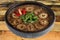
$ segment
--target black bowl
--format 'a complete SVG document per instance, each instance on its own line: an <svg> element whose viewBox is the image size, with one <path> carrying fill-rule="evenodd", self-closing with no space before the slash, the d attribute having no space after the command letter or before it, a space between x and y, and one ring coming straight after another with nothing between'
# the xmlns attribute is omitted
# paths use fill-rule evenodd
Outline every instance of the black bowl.
<svg viewBox="0 0 60 40"><path fill-rule="evenodd" d="M37 37L42 35L48 32L49 30L50 32L50 30L53 26L53 24L55 20L55 16L53 12L50 8L45 5L44 4L32 1L24 1L26 2L19 3L15 3L10 6L10 7L7 11L5 15L5 19L6 23L7 24L9 29L14 33L20 36L27 38ZM49 26L44 29L37 31L31 32L27 31L27 32L22 31L15 28L9 23L7 19L7 15L10 13L13 13L11 12L19 6L26 5L28 5L26 4L39 6L45 8L48 13L52 16L52 20L51 20L49 25L47 25Z"/></svg>

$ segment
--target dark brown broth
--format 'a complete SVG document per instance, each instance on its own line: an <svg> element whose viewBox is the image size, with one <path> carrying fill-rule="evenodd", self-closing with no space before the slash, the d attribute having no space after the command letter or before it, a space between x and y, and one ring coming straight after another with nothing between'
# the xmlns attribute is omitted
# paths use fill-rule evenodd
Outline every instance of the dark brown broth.
<svg viewBox="0 0 60 40"><path fill-rule="evenodd" d="M19 30L26 31L31 31L29 32L33 31L31 32L41 30L47 27L48 24L49 26L49 21L51 20L50 15L46 12L46 10L45 10L41 7L33 5L24 5L19 7L16 9L21 8L21 9L24 8L29 7L33 7L33 12L37 12L38 14L33 13L37 16L38 16L38 21L33 23L27 23L27 24L22 21L21 18L13 18L12 15L13 13L8 14L8 17L7 17L10 24L14 26L12 27L14 27ZM39 15L43 13L48 14L49 16L47 18L43 19L39 18ZM47 20L45 22L47 21L46 26L45 24L41 24L42 19L43 20ZM37 10L41 12L39 12L35 11Z"/></svg>

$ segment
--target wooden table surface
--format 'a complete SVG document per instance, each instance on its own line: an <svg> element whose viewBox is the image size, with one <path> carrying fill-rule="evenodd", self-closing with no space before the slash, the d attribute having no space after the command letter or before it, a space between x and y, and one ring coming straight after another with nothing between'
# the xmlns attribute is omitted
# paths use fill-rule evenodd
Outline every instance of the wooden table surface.
<svg viewBox="0 0 60 40"><path fill-rule="evenodd" d="M25 38L18 36L14 34L8 29L6 24L4 20L2 19L4 19L4 15L7 9L8 8L5 8L1 7L0 10L0 40L60 40L60 18L59 20L60 16L60 6L59 8L60 4L60 1L54 3L56 4L51 3L53 2L46 1L38 1L41 2L47 5L51 6L51 8L54 12L56 16L56 23L55 21L54 26L50 32L40 37L34 38ZM0 1L1 1L2 0L0 0ZM6 0L6 1L7 1L8 0ZM13 2L13 1L12 0L12 2ZM52 6L53 5L55 6Z"/></svg>

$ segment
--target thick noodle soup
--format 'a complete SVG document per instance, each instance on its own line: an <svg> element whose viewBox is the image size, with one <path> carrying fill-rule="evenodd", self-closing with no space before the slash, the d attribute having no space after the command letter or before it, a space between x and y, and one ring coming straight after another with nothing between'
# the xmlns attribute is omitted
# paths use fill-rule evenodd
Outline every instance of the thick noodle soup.
<svg viewBox="0 0 60 40"><path fill-rule="evenodd" d="M47 9L45 9L42 7L41 7L34 5L24 5L17 7L12 13L8 14L8 17L7 18L9 23L15 28L21 31L27 32L28 30L30 32L42 30L46 28L46 26L47 28L49 24L52 17L53 16L49 15L49 13L45 10Z"/></svg>

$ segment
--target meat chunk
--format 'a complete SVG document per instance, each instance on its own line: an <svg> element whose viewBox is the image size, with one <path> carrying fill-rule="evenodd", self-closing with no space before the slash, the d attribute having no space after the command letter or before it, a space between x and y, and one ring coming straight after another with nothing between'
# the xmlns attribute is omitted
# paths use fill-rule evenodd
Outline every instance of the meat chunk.
<svg viewBox="0 0 60 40"><path fill-rule="evenodd" d="M41 26L40 23L36 23L34 24L37 31L38 30L39 30L43 28L42 24Z"/></svg>
<svg viewBox="0 0 60 40"><path fill-rule="evenodd" d="M15 15L17 14L13 13L12 13L12 17L14 18L18 18L20 17Z"/></svg>
<svg viewBox="0 0 60 40"><path fill-rule="evenodd" d="M41 25L44 25L45 26L49 24L48 20L40 20Z"/></svg>
<svg viewBox="0 0 60 40"><path fill-rule="evenodd" d="M27 30L30 31L35 31L35 29L33 25L34 24L28 24L27 26Z"/></svg>
<svg viewBox="0 0 60 40"><path fill-rule="evenodd" d="M34 7L32 7L28 6L27 8L26 6L26 11L31 12L34 10Z"/></svg>
<svg viewBox="0 0 60 40"><path fill-rule="evenodd" d="M40 14L42 12L42 8L41 9L37 9L33 12L37 15Z"/></svg>
<svg viewBox="0 0 60 40"><path fill-rule="evenodd" d="M39 14L39 17L42 19L44 19L48 17L48 14L46 13L43 13Z"/></svg>
<svg viewBox="0 0 60 40"><path fill-rule="evenodd" d="M26 25L22 24L18 24L17 27L17 29L25 31L23 30L26 29Z"/></svg>
<svg viewBox="0 0 60 40"><path fill-rule="evenodd" d="M21 24L22 22L22 20L20 19L15 19L10 21L13 21L11 22L13 26L14 25Z"/></svg>

